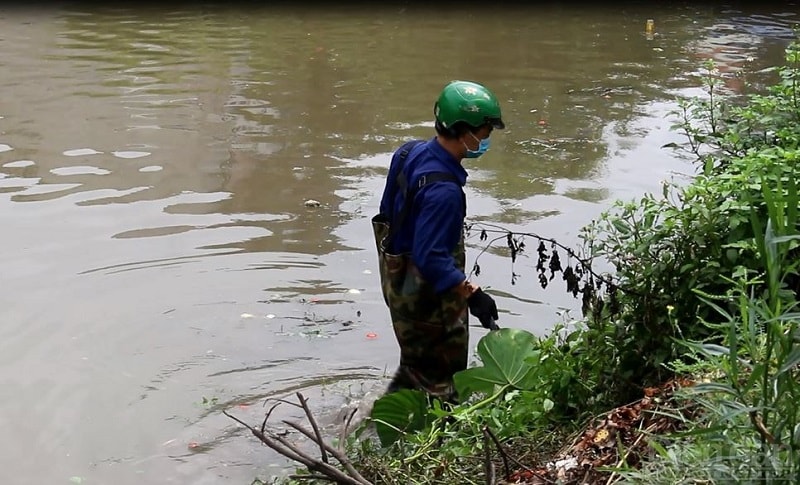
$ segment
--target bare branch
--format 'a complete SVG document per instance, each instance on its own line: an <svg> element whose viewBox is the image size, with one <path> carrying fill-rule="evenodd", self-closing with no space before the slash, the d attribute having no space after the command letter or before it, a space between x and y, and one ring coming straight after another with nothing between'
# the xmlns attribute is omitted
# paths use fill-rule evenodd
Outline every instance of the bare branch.
<svg viewBox="0 0 800 485"><path fill-rule="evenodd" d="M251 433L268 446L282 455L306 466L309 470L321 473L328 477L333 481L342 485L372 485L367 481L362 481L347 475L340 470L328 464L315 459L309 456L287 440L285 438L275 435L266 434L224 411L223 414L249 429Z"/></svg>
<svg viewBox="0 0 800 485"><path fill-rule="evenodd" d="M311 467L314 460L303 453L302 452L296 453L293 450L284 448L271 437L237 418L223 410L223 414L250 430L252 434L265 444L282 455L307 466Z"/></svg>
<svg viewBox="0 0 800 485"><path fill-rule="evenodd" d="M276 398L271 398L273 399L268 399L268 401L273 400L271 401L275 401L278 403L282 403L290 405L294 407L301 408L301 405L295 403L284 399Z"/></svg>
<svg viewBox="0 0 800 485"><path fill-rule="evenodd" d="M762 440L770 444L775 444L778 442L775 438L766 428L760 415L755 411L750 411L749 415L751 422L758 432Z"/></svg>
<svg viewBox="0 0 800 485"><path fill-rule="evenodd" d="M332 481L336 481L330 477L323 475L314 474L304 475L293 474L288 476L290 479L299 480L316 480L329 481L334 482Z"/></svg>
<svg viewBox="0 0 800 485"><path fill-rule="evenodd" d="M321 458L324 463L328 463L328 458L321 433L320 432L317 424L307 404L306 398L298 391L296 395L312 427L316 438L310 438L319 445Z"/></svg>
<svg viewBox="0 0 800 485"><path fill-rule="evenodd" d="M345 485L372 485L368 482L359 480L343 473L342 471L331 465L309 457L300 450L294 445L284 438L279 436L273 438L294 453L302 458L308 460L308 463L298 460L309 468L310 470L317 471L331 477L338 483Z"/></svg>
<svg viewBox="0 0 800 485"><path fill-rule="evenodd" d="M501 444L497 438L487 425L483 427L483 432L486 437L491 439L494 443L500 454L504 464L505 474L505 479L508 480L510 479L510 470L508 461L508 457L503 448Z"/></svg>
<svg viewBox="0 0 800 485"><path fill-rule="evenodd" d="M487 432L487 427L483 427L484 441L484 450L485 454L484 461L484 467L486 478L486 485L496 485L496 480L494 466L491 460L491 453L490 440L489 436Z"/></svg>
<svg viewBox="0 0 800 485"><path fill-rule="evenodd" d="M363 484L367 484L369 483L353 466L349 459L345 455L323 441L319 437L320 441L317 441L320 447L331 453L342 465L349 474L351 476ZM289 426L295 429L310 439L315 440L314 434L297 423L286 420L282 421Z"/></svg>
<svg viewBox="0 0 800 485"><path fill-rule="evenodd" d="M347 416L343 419L344 423L340 435L339 444L338 444L340 452L345 452L345 447L346 439L348 430L354 416L358 410L357 406L349 412Z"/></svg>
<svg viewBox="0 0 800 485"><path fill-rule="evenodd" d="M271 414L281 403L275 403L269 410L266 414L261 427L261 432L264 433L265 431L266 424Z"/></svg>

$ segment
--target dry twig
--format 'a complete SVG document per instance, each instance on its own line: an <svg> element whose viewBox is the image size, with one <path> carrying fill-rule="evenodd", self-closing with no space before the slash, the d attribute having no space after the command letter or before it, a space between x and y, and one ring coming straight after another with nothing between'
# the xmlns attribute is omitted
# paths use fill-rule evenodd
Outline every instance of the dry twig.
<svg viewBox="0 0 800 485"><path fill-rule="evenodd" d="M297 391L296 395L313 429L315 437L311 439L319 445L320 449L321 458L324 463L328 463L328 459L324 442L318 427L307 404L307 401L301 393Z"/></svg>
<svg viewBox="0 0 800 485"><path fill-rule="evenodd" d="M505 473L505 480L509 480L511 472L509 467L508 456L504 449L503 449L502 445L494 434L489 428L488 426L484 426L483 431L484 435L491 439L500 454L503 461Z"/></svg>
<svg viewBox="0 0 800 485"><path fill-rule="evenodd" d="M353 418L358 410L358 408L354 408L343 419L344 423L340 433L338 447L339 451L344 452L346 440L349 428Z"/></svg>
<svg viewBox="0 0 800 485"><path fill-rule="evenodd" d="M323 441L320 436L318 443L323 450L327 450L338 461L344 466L347 472L362 483L369 483L354 467L347 457L339 451ZM301 426L297 423L284 420L284 423L298 431L313 441L315 439L314 435L309 431Z"/></svg>
<svg viewBox="0 0 800 485"><path fill-rule="evenodd" d="M496 483L495 471L494 466L491 460L491 455L490 438L487 427L483 427L484 443L484 467L486 479L486 485L495 485Z"/></svg>
<svg viewBox="0 0 800 485"><path fill-rule="evenodd" d="M325 479L343 485L372 485L353 466L344 453L327 444L323 439L316 422L307 405L307 401L299 391L297 395L300 405L281 400L269 410L260 429L251 426L223 410L223 414L249 429L253 435L272 449L284 456L305 466L310 471L318 473L305 476L297 476L297 478L312 479ZM281 402L303 408L312 427L313 432L296 423L284 420L283 422L301 433L319 446L322 460L315 459L304 452L284 438L266 429L266 423L272 412ZM347 474L327 462L328 452L345 468Z"/></svg>

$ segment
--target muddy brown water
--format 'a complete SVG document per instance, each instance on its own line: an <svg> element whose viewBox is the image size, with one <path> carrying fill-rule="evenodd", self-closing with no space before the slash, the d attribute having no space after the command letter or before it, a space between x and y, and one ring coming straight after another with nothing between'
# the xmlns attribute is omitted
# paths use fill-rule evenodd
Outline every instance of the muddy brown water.
<svg viewBox="0 0 800 485"><path fill-rule="evenodd" d="M397 364L397 350L378 289L369 218L375 211L391 151L404 140L431 136L432 102L445 82L457 78L483 81L500 97L509 129L494 134L489 154L469 164L469 217L575 244L580 228L616 200L659 191L660 181L693 173L692 164L660 146L681 138L669 130L676 97L697 94L699 62L711 56L721 65L729 92L753 92L769 77L758 71L780 61L799 8L791 3L778 10L756 11L723 6L558 7L465 9L448 13L411 8L353 9L137 8L0 8L0 430L0 473L3 483L73 483L129 485L148 483L248 483L285 472L285 462L220 413L226 408L248 422L261 422L266 400L302 391L325 424L333 424L340 407L383 385L383 376ZM511 262L498 250L480 255L482 271L476 281L493 292L501 309L500 324L543 334L556 322L576 316L577 302L559 288L539 288L530 255L516 263L517 283L511 286ZM470 266L483 248L475 237L470 242ZM297 416L297 411L283 405L276 418ZM643 32L647 18L655 19L655 35ZM486 331L473 326L473 346Z"/></svg>

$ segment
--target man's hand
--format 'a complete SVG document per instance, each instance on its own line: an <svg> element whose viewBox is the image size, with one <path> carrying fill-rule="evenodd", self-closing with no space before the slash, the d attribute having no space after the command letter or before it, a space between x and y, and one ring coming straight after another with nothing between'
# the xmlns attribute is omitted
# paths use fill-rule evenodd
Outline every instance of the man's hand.
<svg viewBox="0 0 800 485"><path fill-rule="evenodd" d="M467 301L469 308L471 314L480 320L483 327L492 330L498 330L499 328L495 322L499 318L496 304L491 296L483 292L481 288L477 288L469 297Z"/></svg>

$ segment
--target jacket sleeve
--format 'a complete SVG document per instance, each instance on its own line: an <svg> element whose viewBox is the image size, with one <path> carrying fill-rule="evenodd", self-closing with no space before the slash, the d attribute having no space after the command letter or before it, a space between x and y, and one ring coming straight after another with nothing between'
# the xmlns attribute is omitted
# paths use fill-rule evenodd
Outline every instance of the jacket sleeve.
<svg viewBox="0 0 800 485"><path fill-rule="evenodd" d="M463 224L463 206L461 189L456 184L445 182L438 182L425 187L417 194L415 225L412 257L424 278L434 286L435 292L440 293L450 289L461 283L465 278L464 272L458 268L452 254L462 236Z"/></svg>

